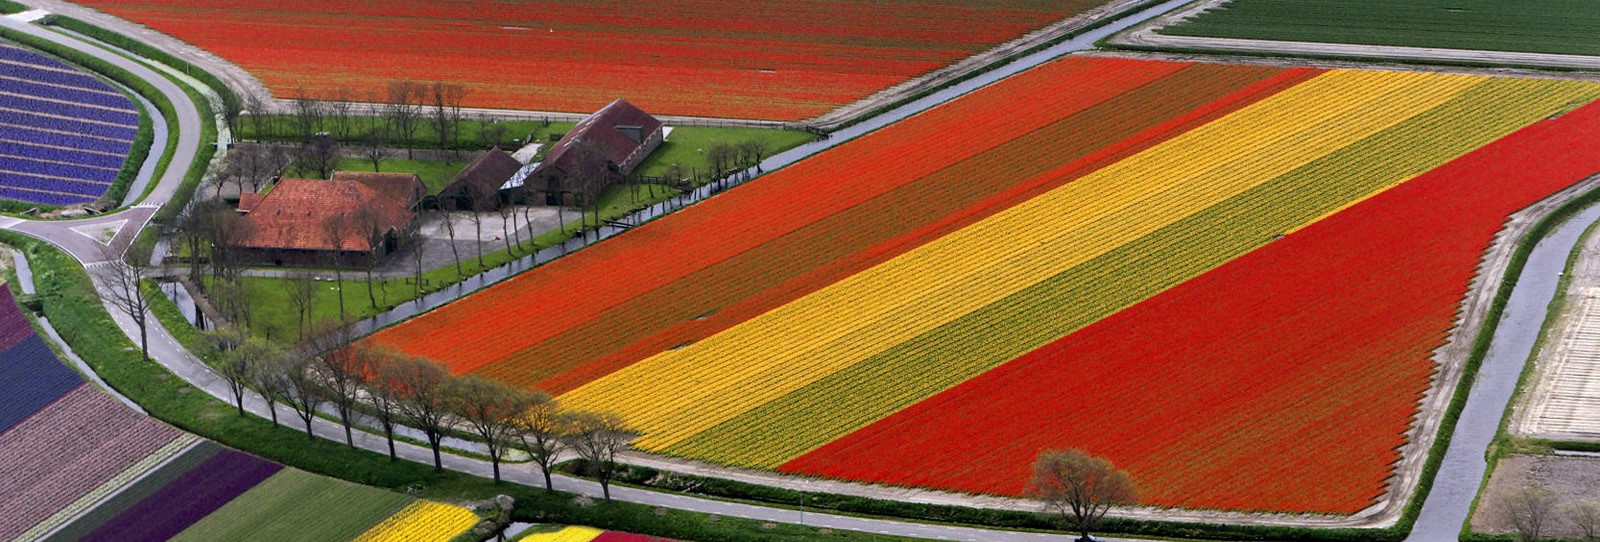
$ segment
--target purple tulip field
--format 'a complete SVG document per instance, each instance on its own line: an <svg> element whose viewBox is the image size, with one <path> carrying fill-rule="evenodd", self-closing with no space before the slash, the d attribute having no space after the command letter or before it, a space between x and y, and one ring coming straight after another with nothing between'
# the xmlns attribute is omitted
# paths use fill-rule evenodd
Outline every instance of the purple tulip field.
<svg viewBox="0 0 1600 542"><path fill-rule="evenodd" d="M282 466L237 451L225 450L191 469L81 540L88 541L96 540L137 542L142 541L159 542L169 539L279 471Z"/></svg>
<svg viewBox="0 0 1600 542"><path fill-rule="evenodd" d="M69 205L93 202L105 193L116 178L132 146L139 120L137 109L126 96L102 80L69 65L27 49L0 43L0 198L52 205Z"/></svg>

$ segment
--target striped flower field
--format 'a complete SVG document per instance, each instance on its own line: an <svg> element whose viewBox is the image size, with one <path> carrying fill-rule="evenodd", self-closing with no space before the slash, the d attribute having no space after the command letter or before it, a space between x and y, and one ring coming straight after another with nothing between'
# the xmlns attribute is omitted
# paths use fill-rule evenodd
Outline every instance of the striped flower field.
<svg viewBox="0 0 1600 542"><path fill-rule="evenodd" d="M260 540L398 542L447 540L471 528L479 520L471 510L305 473L203 440L136 413L78 378L32 330L8 288L0 287L0 398L0 486L0 541L73 541Z"/></svg>
<svg viewBox="0 0 1600 542"><path fill-rule="evenodd" d="M1581 82L1381 71L1332 70L1069 57L993 85L382 332L367 341L521 385L551 390L569 407L615 410L642 432L640 449L723 464L854 480L996 494L1020 494L1030 461L1043 448L1081 447L1131 470L1146 505L1353 514L1379 500L1437 365L1429 356L1445 339L1481 256L1507 215L1600 171L1600 86Z"/></svg>

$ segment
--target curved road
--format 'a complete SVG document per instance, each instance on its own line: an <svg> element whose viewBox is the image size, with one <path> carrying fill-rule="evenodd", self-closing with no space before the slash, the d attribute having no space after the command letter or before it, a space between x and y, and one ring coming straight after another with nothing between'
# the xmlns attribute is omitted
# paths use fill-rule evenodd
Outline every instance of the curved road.
<svg viewBox="0 0 1600 542"><path fill-rule="evenodd" d="M201 143L201 119L194 103L176 84L140 63L76 39L8 17L0 17L0 26L73 48L115 65L148 82L172 103L177 114L178 142L175 153L162 177L153 181L157 184L144 203L118 211L80 220L59 220L41 221L12 218L0 219L0 228L26 234L54 244L86 265L106 260L111 246L127 246L161 206L175 194L195 159ZM108 242L97 239L97 231L116 230L115 237ZM157 159L164 146L162 139L152 144L152 159Z"/></svg>
<svg viewBox="0 0 1600 542"><path fill-rule="evenodd" d="M1484 473L1483 455L1530 350L1565 259L1584 227L1600 218L1600 207L1595 207L1555 231L1537 246L1514 291L1433 488L1410 540L1455 540ZM120 223L118 242L136 234L160 205L172 197L199 149L200 119L191 100L173 83L140 64L71 37L1 17L0 24L96 55L150 82L176 106L179 126L178 152L146 203L122 211L79 221L30 221L8 218L0 227L29 234L53 243L87 265L105 260L103 244L76 230L88 225ZM612 488L616 499L643 504L768 521L945 540L1071 540L1069 535L1015 532L864 518L742 504L628 488ZM764 170L776 169L1062 55L1091 48L1097 40L1188 3L1189 0L1172 0L843 130L828 138L776 155L763 162ZM231 398L223 382L202 363L184 350L158 322L151 328L152 356L186 380L227 402ZM488 463L459 456L446 456L447 468L487 477ZM589 481L557 476L558 489L598 497L599 486ZM538 486L539 475L526 466L506 468L507 479ZM342 440L342 428L328 420L318 418L316 432L325 439ZM410 461L430 461L428 449L401 443L399 452ZM381 437L360 432L357 445L379 452L387 446ZM247 400L247 409L265 416L266 403L254 395ZM129 319L112 311L119 325L132 336L137 329Z"/></svg>

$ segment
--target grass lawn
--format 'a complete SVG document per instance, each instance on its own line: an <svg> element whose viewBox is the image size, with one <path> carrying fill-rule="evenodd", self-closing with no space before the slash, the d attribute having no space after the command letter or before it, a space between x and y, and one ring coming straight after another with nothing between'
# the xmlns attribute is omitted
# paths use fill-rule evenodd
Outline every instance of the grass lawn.
<svg viewBox="0 0 1600 542"><path fill-rule="evenodd" d="M448 162L395 159L385 159L380 162L382 172L416 173L427 188L430 194L436 194L454 178L469 163L465 162ZM338 163L336 170L343 171L369 172L374 171L371 161L355 158L345 158Z"/></svg>
<svg viewBox="0 0 1600 542"><path fill-rule="evenodd" d="M676 163L685 169L695 169L703 172L709 169L703 152L718 142L736 143L752 140L763 142L769 156L814 140L816 136L806 132L787 130L727 127L677 127L670 135L668 139L640 164L637 172L644 176L661 176L669 166Z"/></svg>
<svg viewBox="0 0 1600 542"><path fill-rule="evenodd" d="M297 469L284 469L177 535L174 542L227 540L236 541L258 540L263 541L288 540L342 542L354 539L402 509L415 499L403 494L307 473Z"/></svg>
<svg viewBox="0 0 1600 542"><path fill-rule="evenodd" d="M1527 52L1600 55L1600 11L1591 0L1532 0L1513 2L1498 0L1236 0L1159 31L1165 34L1216 37Z"/></svg>

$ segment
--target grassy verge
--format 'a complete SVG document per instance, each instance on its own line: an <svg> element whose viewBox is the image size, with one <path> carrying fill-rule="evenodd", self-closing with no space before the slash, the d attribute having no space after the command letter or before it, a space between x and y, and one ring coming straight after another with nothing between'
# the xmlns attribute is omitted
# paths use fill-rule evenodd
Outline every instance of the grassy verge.
<svg viewBox="0 0 1600 542"><path fill-rule="evenodd" d="M488 480L453 472L436 473L428 466L405 461L392 462L385 456L365 451L351 451L341 444L321 439L307 440L304 434L286 427L275 427L257 416L239 417L233 407L194 389L156 364L142 362L135 346L118 330L93 290L87 274L64 253L45 243L10 232L0 232L0 241L24 251L31 261L44 312L67 341L111 386L145 407L151 415L192 433L306 471L441 501L456 502L488 499L499 493L516 497L515 520L591 525L602 528L696 541L776 540L780 541L825 540L872 542L908 539L847 531L834 531L677 511L619 502L590 504L570 493L547 494L540 489L508 484L495 485ZM176 308L158 296L155 313L165 321L177 317ZM181 342L189 344L199 340L197 333L179 324L171 329Z"/></svg>
<svg viewBox="0 0 1600 542"><path fill-rule="evenodd" d="M115 208L120 205L149 155L154 142L153 122L144 105L139 100L133 100L134 105L140 112L138 128L131 149L124 162L123 166L113 183L100 200L106 208ZM166 121L169 136L162 146L167 147L175 145L176 139L176 132L173 128L174 121ZM162 157L168 155L164 150Z"/></svg>
<svg viewBox="0 0 1600 542"><path fill-rule="evenodd" d="M8 0L0 0L0 14L10 14L23 12L29 10L28 6L24 5L20 3Z"/></svg>

